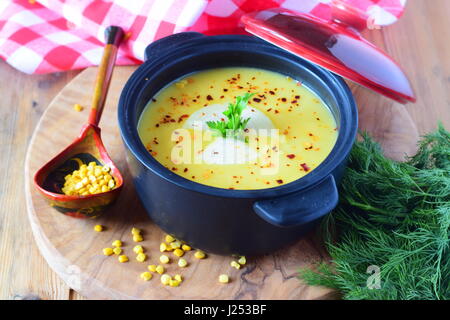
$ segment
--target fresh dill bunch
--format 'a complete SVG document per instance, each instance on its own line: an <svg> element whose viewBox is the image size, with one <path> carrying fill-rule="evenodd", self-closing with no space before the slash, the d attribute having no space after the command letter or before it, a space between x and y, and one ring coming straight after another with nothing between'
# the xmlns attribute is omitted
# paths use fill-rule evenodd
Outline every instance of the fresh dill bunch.
<svg viewBox="0 0 450 320"><path fill-rule="evenodd" d="M339 290L345 299L412 299L419 300L450 299L450 133L440 124L437 131L422 137L417 154L404 163L397 162L384 157L381 148L366 134L362 134L362 141L356 142L349 158L349 163L342 181L340 193L340 202L337 208L323 220L322 234L331 258L331 264L321 263L316 270L306 269L300 270L300 278L310 285L319 285ZM379 289L370 289L367 283L370 274L367 269L370 265L379 267L381 284Z"/></svg>
<svg viewBox="0 0 450 320"><path fill-rule="evenodd" d="M210 121L206 122L209 128L211 129L224 138L228 135L234 136L238 134L242 133L250 119L250 118L243 119L241 116L242 112L247 106L249 99L256 93L246 93L242 96L236 96L236 103L229 103L228 108L222 113L227 117L227 121Z"/></svg>

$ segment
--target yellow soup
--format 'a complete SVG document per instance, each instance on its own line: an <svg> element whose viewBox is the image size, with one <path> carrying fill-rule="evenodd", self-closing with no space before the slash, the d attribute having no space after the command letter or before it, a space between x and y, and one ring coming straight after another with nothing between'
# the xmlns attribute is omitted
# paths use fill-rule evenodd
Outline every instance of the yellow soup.
<svg viewBox="0 0 450 320"><path fill-rule="evenodd" d="M139 135L147 149L154 158L174 173L193 181L215 187L231 189L261 189L279 186L301 178L316 168L329 154L337 139L337 131L335 119L323 101L314 93L297 81L278 73L260 69L241 67L231 67L207 70L191 74L170 84L157 93L145 108L138 125ZM223 112L236 102L236 97L242 97L247 93L253 93L240 116L245 124L244 129L233 131L231 135L222 136L219 131L211 129L211 122L225 122L230 121Z"/></svg>

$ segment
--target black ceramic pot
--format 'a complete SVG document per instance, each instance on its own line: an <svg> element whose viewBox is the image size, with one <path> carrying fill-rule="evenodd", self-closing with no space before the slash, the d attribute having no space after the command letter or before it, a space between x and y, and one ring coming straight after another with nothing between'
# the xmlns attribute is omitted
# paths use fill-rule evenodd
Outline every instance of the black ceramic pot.
<svg viewBox="0 0 450 320"><path fill-rule="evenodd" d="M146 61L133 74L124 87L119 103L118 116L121 133L127 152L127 160L138 195L152 220L165 231L196 247L211 253L249 255L268 253L296 241L335 207L338 201L337 185L343 172L347 158L355 139L357 128L357 111L353 97L348 87L341 78L284 50L251 36L207 36L197 33L181 33L158 40L146 48ZM169 83L187 74L205 69L230 66L243 66L260 68L278 72L301 81L323 99L335 116L339 132L337 142L326 160L305 177L278 187L259 190L233 190L211 187L188 180L168 170L149 154L139 137L137 129L138 120L145 106L155 94Z"/></svg>

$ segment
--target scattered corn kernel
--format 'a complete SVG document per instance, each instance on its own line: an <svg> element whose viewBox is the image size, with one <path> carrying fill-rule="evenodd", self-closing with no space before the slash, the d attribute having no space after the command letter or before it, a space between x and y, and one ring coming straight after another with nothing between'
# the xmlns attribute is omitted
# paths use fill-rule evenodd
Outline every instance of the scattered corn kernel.
<svg viewBox="0 0 450 320"><path fill-rule="evenodd" d="M170 262L170 258L166 255L161 255L159 260L160 260L161 263L166 264Z"/></svg>
<svg viewBox="0 0 450 320"><path fill-rule="evenodd" d="M171 280L172 280L171 276L166 274L164 274L160 277L162 278L160 279L162 284L167 285L169 285L170 281Z"/></svg>
<svg viewBox="0 0 450 320"><path fill-rule="evenodd" d="M121 240L116 240L112 242L112 246L117 247L122 247L123 243L122 244Z"/></svg>
<svg viewBox="0 0 450 320"><path fill-rule="evenodd" d="M141 273L140 277L145 281L150 281L148 280L152 279L152 274L149 272L144 272L142 273Z"/></svg>
<svg viewBox="0 0 450 320"><path fill-rule="evenodd" d="M144 248L140 245L136 245L133 249L133 251L137 254L143 253L144 252Z"/></svg>
<svg viewBox="0 0 450 320"><path fill-rule="evenodd" d="M156 272L156 270L157 266L155 265L149 265L148 268L148 270L152 272Z"/></svg>
<svg viewBox="0 0 450 320"><path fill-rule="evenodd" d="M142 253L140 253L136 256L136 260L140 262L144 262L145 261L147 257L146 254Z"/></svg>
<svg viewBox="0 0 450 320"><path fill-rule="evenodd" d="M170 246L172 249L176 249L181 247L181 245L180 241L176 240L178 241L171 242L170 245Z"/></svg>
<svg viewBox="0 0 450 320"><path fill-rule="evenodd" d="M180 282L184 281L183 280L182 276L180 274L176 274L174 277L174 279Z"/></svg>
<svg viewBox="0 0 450 320"><path fill-rule="evenodd" d="M157 273L162 274L166 271L165 270L163 266L159 265L158 265L155 270L156 270Z"/></svg>
<svg viewBox="0 0 450 320"><path fill-rule="evenodd" d="M84 108L79 104L75 104L73 107L74 110L78 112L84 111L83 110Z"/></svg>
<svg viewBox="0 0 450 320"><path fill-rule="evenodd" d="M239 270L241 266L240 265L239 263L233 260L230 264L231 266L232 267L233 267Z"/></svg>
<svg viewBox="0 0 450 320"><path fill-rule="evenodd" d="M190 251L192 249L189 245L185 244L183 244L181 248L182 248L182 250L186 251Z"/></svg>
<svg viewBox="0 0 450 320"><path fill-rule="evenodd" d="M221 274L219 277L219 281L220 283L224 283L224 284L229 282L229 278L228 275L224 274Z"/></svg>
<svg viewBox="0 0 450 320"><path fill-rule="evenodd" d="M166 243L161 243L160 246L160 252L165 252L167 249L168 248Z"/></svg>
<svg viewBox="0 0 450 320"><path fill-rule="evenodd" d="M81 164L78 170L74 170L72 173L65 176L65 183L61 190L64 194L74 196L95 194L112 190L116 185L114 178L109 173L110 170L108 166L103 166L99 165L95 162L91 162L87 165L85 164Z"/></svg>
<svg viewBox="0 0 450 320"><path fill-rule="evenodd" d="M133 241L135 242L139 242L143 241L143 239L142 235L138 234L139 235L133 235Z"/></svg>
<svg viewBox="0 0 450 320"><path fill-rule="evenodd" d="M170 279L169 282L169 286L174 287L178 287L180 284L182 282L174 279Z"/></svg>
<svg viewBox="0 0 450 320"><path fill-rule="evenodd" d="M101 225L95 225L94 228L94 230L98 232L102 232L103 230L103 226Z"/></svg>
<svg viewBox="0 0 450 320"><path fill-rule="evenodd" d="M141 230L137 228L133 227L131 231L132 235L139 235L141 234Z"/></svg>
<svg viewBox="0 0 450 320"><path fill-rule="evenodd" d="M113 254L114 252L112 248L104 248L103 250L103 254L107 256L109 256Z"/></svg>
<svg viewBox="0 0 450 320"><path fill-rule="evenodd" d="M184 251L182 249L176 248L178 249L175 249L173 253L175 253L173 254L179 257L182 257L184 255Z"/></svg>
<svg viewBox="0 0 450 320"><path fill-rule="evenodd" d="M173 236L169 235L166 235L165 237L165 241L168 243L170 243L176 240Z"/></svg>
<svg viewBox="0 0 450 320"><path fill-rule="evenodd" d="M195 257L195 258L199 259L203 259L207 256L206 255L203 251L199 250L197 250L194 255Z"/></svg>
<svg viewBox="0 0 450 320"><path fill-rule="evenodd" d="M113 249L114 254L119 255L122 253L122 249L119 247L117 247Z"/></svg>
<svg viewBox="0 0 450 320"><path fill-rule="evenodd" d="M245 256L241 256L238 261L239 264L241 265L245 265L246 263L246 258Z"/></svg>
<svg viewBox="0 0 450 320"><path fill-rule="evenodd" d="M122 263L128 262L129 260L127 256L125 255L121 255L118 257L118 261Z"/></svg>
<svg viewBox="0 0 450 320"><path fill-rule="evenodd" d="M186 267L187 266L187 262L184 258L180 258L178 261L178 266L182 268Z"/></svg>

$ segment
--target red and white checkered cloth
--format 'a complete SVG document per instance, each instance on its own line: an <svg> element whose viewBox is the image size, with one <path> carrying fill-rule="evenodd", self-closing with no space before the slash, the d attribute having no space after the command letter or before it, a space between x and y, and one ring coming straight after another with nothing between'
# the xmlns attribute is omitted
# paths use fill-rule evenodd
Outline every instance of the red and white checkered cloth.
<svg viewBox="0 0 450 320"><path fill-rule="evenodd" d="M110 25L122 26L128 36L119 53L117 63L121 65L138 64L143 60L144 49L150 42L171 34L183 31L198 31L209 35L221 34L244 33L239 21L243 13L277 7L281 7L302 12L308 12L326 18L330 16L329 0L111 0L0 0L0 57L16 68L26 73L46 73L83 68L98 64L102 55L104 29ZM377 25L385 25L395 22L402 13L406 0L343 0L369 13Z"/></svg>

